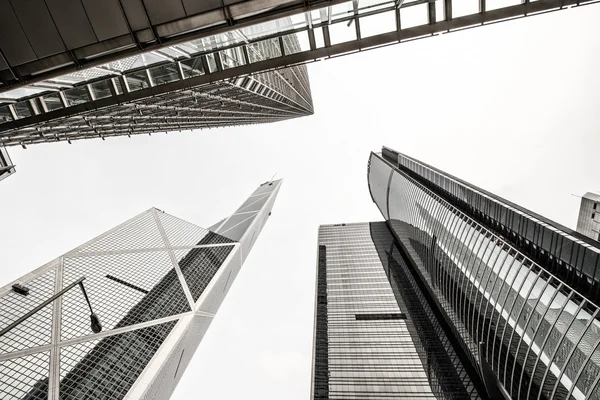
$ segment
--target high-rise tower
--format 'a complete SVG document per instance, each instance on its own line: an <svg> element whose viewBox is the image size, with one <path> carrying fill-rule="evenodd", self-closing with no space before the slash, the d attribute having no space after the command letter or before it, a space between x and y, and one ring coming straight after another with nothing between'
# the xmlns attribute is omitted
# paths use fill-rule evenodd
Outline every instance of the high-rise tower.
<svg viewBox="0 0 600 400"><path fill-rule="evenodd" d="M417 279L412 276L385 222L345 223L321 226L319 232L317 294L312 399L443 399L466 400L480 398L471 377L451 344L451 338L422 293Z"/></svg>
<svg viewBox="0 0 600 400"><path fill-rule="evenodd" d="M324 395L317 388L330 389L342 370L344 388L360 387L367 392L361 398L383 398L377 394L385 391L391 399L403 385L398 382L396 390L388 386L390 373L399 374L415 359L409 351L399 351L402 321L375 319L360 329L353 328L359 319L359 307L373 307L378 304L395 307L389 300L389 292L394 292L400 312L406 315L406 327L430 314L433 328L413 329L411 348L421 349L419 372L411 375L416 378L426 376L434 398L457 398L453 391L464 396L497 399L600 399L600 326L598 305L600 298L600 243L537 214L419 161L385 147L382 153L370 155L368 174L369 192L387 222L380 229L388 232L394 240L378 247L371 223L371 233L363 232L360 240L338 239L337 246L347 240L347 247L326 256L326 274L321 273L322 257L319 251L314 398L342 398L333 394ZM438 325L453 346L444 357L428 335ZM452 360L460 378L455 385L442 385L453 374L437 373L440 360ZM323 310L341 315L342 335L322 320ZM414 293L431 307L431 314L412 308L407 300ZM330 297L338 293L329 286L335 284L338 291L348 290L346 299L330 308ZM337 364L337 369L322 369L324 354ZM381 355L388 357L383 365L394 364L394 368L375 370ZM351 372L357 365L370 372L367 377ZM343 358L334 353L345 347L339 343L350 343ZM369 340L378 343L374 346L357 347L355 343L369 344ZM428 390L422 380L416 380L424 393ZM359 357L351 357L352 348L358 348ZM385 296L371 294L374 290L388 292ZM462 378L462 387L475 390L456 391ZM385 339L365 339L384 334ZM350 260L361 268L347 266ZM319 332L334 336L323 339ZM382 279L381 269L386 271L387 279ZM433 344L421 348L418 343ZM402 278L395 280L393 271ZM380 350L387 345L387 353Z"/></svg>
<svg viewBox="0 0 600 400"><path fill-rule="evenodd" d="M232 43L247 42L251 38L259 38L292 23L288 18L199 39L151 53L138 55L112 62L103 66L72 73L31 87L18 89L4 93L0 99L0 146L26 146L30 144L96 138L221 127L273 122L313 114L311 93L306 66L302 65L269 71L258 71L240 76L228 73L232 68L279 57L285 52L292 53L301 50L296 36L292 34L275 41L269 39L232 49L226 47ZM214 52L223 47L227 49Z"/></svg>
<svg viewBox="0 0 600 400"><path fill-rule="evenodd" d="M4 179L15 172L15 168L11 161L11 160L7 152L4 148L0 147L0 180Z"/></svg>
<svg viewBox="0 0 600 400"><path fill-rule="evenodd" d="M1 289L0 295L0 396L3 400L150 399L163 400L170 396L228 291L271 212L281 181L263 183L232 215L207 230L153 208L114 228ZM101 332L90 331L90 314L85 296L76 288L60 293L83 278L91 307L104 327ZM57 294L56 299L23 321L19 320Z"/></svg>
<svg viewBox="0 0 600 400"><path fill-rule="evenodd" d="M600 194L588 192L582 197L581 201L577 224L576 231L595 240L600 241Z"/></svg>

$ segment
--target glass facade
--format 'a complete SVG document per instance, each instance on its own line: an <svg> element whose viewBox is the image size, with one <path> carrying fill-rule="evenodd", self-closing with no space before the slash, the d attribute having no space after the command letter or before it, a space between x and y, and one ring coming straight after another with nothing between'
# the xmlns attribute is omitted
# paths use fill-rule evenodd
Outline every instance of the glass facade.
<svg viewBox="0 0 600 400"><path fill-rule="evenodd" d="M292 34L280 39L269 39L250 42L293 25L290 17L195 40L177 46L169 53L165 50L136 56L108 64L102 67L70 74L60 78L59 83L53 82L50 90L43 84L34 95L18 96L8 105L0 101L0 146L6 146L138 134L273 122L312 114L313 110L310 86L306 66L298 65L286 68L227 76L222 73L232 68L261 62L300 50L300 44L296 35ZM204 78L221 73L221 78Z"/></svg>
<svg viewBox="0 0 600 400"><path fill-rule="evenodd" d="M471 380L478 375L465 368L440 320L419 289L417 281L399 251L385 222L325 225L319 228L318 266L312 399L481 399L476 386L481 386L481 382Z"/></svg>
<svg viewBox="0 0 600 400"><path fill-rule="evenodd" d="M400 251L413 269L423 289L453 333L453 340L460 348L465 360L485 384L487 395L493 397L519 399L600 399L600 322L598 318L596 273L598 246L563 227L483 190L385 147L382 154L371 154L368 174L372 197L386 218ZM380 182L387 180L387 188L382 188Z"/></svg>
<svg viewBox="0 0 600 400"><path fill-rule="evenodd" d="M74 287L0 336L0 398L10 400L149 399L168 398L193 354L241 267L245 255L252 247L249 238L258 236L270 211L281 183L277 181L261 185L236 212L210 231L153 208L68 253L0 290L0 332L67 286L82 278L93 309L100 319L103 329L95 333L91 331L89 308L81 291ZM228 221L234 221L241 212L252 223L224 225ZM247 212L248 205L266 198L260 207ZM29 290L24 294L13 288L16 282Z"/></svg>
<svg viewBox="0 0 600 400"><path fill-rule="evenodd" d="M16 172L14 165L13 165L9 156L6 150L2 147L0 147L0 180L4 179L10 175Z"/></svg>

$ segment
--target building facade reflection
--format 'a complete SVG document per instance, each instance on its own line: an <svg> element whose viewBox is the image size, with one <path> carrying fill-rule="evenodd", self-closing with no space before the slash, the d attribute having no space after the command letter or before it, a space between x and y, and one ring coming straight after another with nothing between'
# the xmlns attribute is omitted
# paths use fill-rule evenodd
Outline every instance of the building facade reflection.
<svg viewBox="0 0 600 400"><path fill-rule="evenodd" d="M384 216L399 248L402 258L422 285L423 292L434 304L453 333L453 339L465 357L463 361L475 370L485 385L488 397L520 399L600 399L600 323L598 319L598 243L510 202L391 149L384 148L381 154L372 153L369 162L369 187L373 199Z"/></svg>

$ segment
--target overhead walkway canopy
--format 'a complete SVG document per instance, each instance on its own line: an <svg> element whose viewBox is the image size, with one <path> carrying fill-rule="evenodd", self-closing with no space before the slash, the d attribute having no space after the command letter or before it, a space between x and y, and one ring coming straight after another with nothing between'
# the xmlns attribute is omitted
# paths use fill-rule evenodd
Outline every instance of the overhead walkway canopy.
<svg viewBox="0 0 600 400"><path fill-rule="evenodd" d="M509 19L597 2L592 0L384 0L201 0L0 0L0 94L14 88L30 85L88 68L101 66L105 69L112 69L111 62L150 52L157 57L186 58L197 49L186 47L186 42L277 19L298 15L306 22L294 28L309 32L311 51L332 46L334 32L328 32L329 24L346 22L350 28L350 21L396 9L405 11L398 12L388 35L364 40L370 33L362 30L359 22L353 26L356 33L352 43L294 58L305 60L382 44ZM276 64L283 65L290 61L282 59ZM341 31L341 24L331 26ZM127 69L116 65L117 70Z"/></svg>
<svg viewBox="0 0 600 400"><path fill-rule="evenodd" d="M0 92L26 84L37 82L88 67L95 66L145 52L162 49L176 44L230 30L234 27L241 27L300 12L309 7L317 6L322 7L337 3L326 0L110 0L0 0Z"/></svg>

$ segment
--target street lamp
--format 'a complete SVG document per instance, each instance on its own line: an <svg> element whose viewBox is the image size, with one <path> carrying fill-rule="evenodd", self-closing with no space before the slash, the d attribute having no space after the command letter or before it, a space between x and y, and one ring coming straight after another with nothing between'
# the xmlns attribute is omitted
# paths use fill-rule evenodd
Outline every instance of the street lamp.
<svg viewBox="0 0 600 400"><path fill-rule="evenodd" d="M15 321L5 328L0 331L0 337L2 337L13 329L59 297L63 295L74 287L79 286L90 309L90 322L91 330L95 333L101 332L102 326L98 316L94 313L83 283L86 277L81 277L81 278L72 283L42 303L26 314ZM13 285L13 290L18 293L25 295L28 295L29 290L18 284Z"/></svg>

